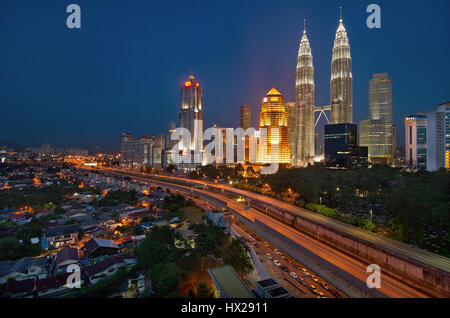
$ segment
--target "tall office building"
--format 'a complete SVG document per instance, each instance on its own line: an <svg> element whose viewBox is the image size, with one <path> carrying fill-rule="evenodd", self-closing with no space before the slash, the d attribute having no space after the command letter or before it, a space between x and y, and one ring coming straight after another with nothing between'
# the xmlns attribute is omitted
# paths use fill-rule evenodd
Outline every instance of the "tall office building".
<svg viewBox="0 0 450 318"><path fill-rule="evenodd" d="M265 96L262 103L262 108L260 116L260 128L266 128L267 133L266 136L266 147L264 147L264 143L260 140L258 152L258 162L263 163L290 163L290 149L288 139L287 114L286 113L284 97L273 87ZM272 145L278 148L278 153L272 153Z"/></svg>
<svg viewBox="0 0 450 318"><path fill-rule="evenodd" d="M294 102L287 102L286 105L287 120L288 130L288 140L290 148L291 162L292 163L294 162L293 158L295 151L296 147L296 143L298 139L297 130L297 110L296 103Z"/></svg>
<svg viewBox="0 0 450 318"><path fill-rule="evenodd" d="M240 108L240 127L244 129L245 130L251 127L251 106L246 105L242 105Z"/></svg>
<svg viewBox="0 0 450 318"><path fill-rule="evenodd" d="M425 169L427 166L427 116L419 114L417 115L411 115L405 118L405 161L406 165L412 167Z"/></svg>
<svg viewBox="0 0 450 318"><path fill-rule="evenodd" d="M190 76L189 79L184 82L181 91L181 99L179 117L179 124L180 128L185 128L189 130L191 134L191 141L185 144L187 144L186 150L195 150L200 151L203 147L203 125L202 90L198 81L195 81L194 76Z"/></svg>
<svg viewBox="0 0 450 318"><path fill-rule="evenodd" d="M168 125L168 133L166 137L165 144L165 148L163 154L163 165L166 166L172 164L174 164L174 161L172 159L172 150L175 145L178 142L171 139L171 137L172 133L175 132L176 128L176 123L171 121Z"/></svg>
<svg viewBox="0 0 450 318"><path fill-rule="evenodd" d="M298 166L303 166L313 161L314 153L314 116L315 92L313 58L311 52L310 44L304 27L303 34L300 44L298 53L296 75L296 93L295 110L293 110L293 114L291 138L290 142L291 146L291 150L292 164Z"/></svg>
<svg viewBox="0 0 450 318"><path fill-rule="evenodd" d="M427 119L427 133L426 137L427 141L427 170L434 171L443 168L450 169L450 101L436 106L433 111L426 113Z"/></svg>
<svg viewBox="0 0 450 318"><path fill-rule="evenodd" d="M130 133L127 132L121 135L120 142L121 166L129 169L152 168L160 169L164 163L163 158L163 151L165 147L165 136L161 135L141 136L136 138Z"/></svg>
<svg viewBox="0 0 450 318"><path fill-rule="evenodd" d="M119 149L120 155L121 163L128 167L133 167L133 164L136 160L134 156L135 152L135 139L133 135L130 133L127 132L123 133L120 139L120 151Z"/></svg>
<svg viewBox="0 0 450 318"><path fill-rule="evenodd" d="M251 120L251 107L247 105L242 105L240 108L240 127L244 129L244 131L252 127ZM250 144L250 140L249 136L245 136L244 139L244 161L249 163L250 159Z"/></svg>
<svg viewBox="0 0 450 318"><path fill-rule="evenodd" d="M325 144L324 142L325 150L324 156L325 160L325 166L329 168L342 169L358 166L366 166L367 162L367 147L358 147L357 138L357 128L356 124L344 123L342 124L335 124L325 125Z"/></svg>
<svg viewBox="0 0 450 318"><path fill-rule="evenodd" d="M369 83L369 119L360 122L360 146L368 146L369 159L372 163L391 164L395 148L395 127L392 122L392 79L388 78L388 73L383 73L379 74L374 74Z"/></svg>
<svg viewBox="0 0 450 318"><path fill-rule="evenodd" d="M330 83L331 91L331 124L348 123L353 123L353 89L352 66L352 62L349 42L346 30L343 24L342 13L339 21L339 25L336 34L332 53L331 72L331 79Z"/></svg>

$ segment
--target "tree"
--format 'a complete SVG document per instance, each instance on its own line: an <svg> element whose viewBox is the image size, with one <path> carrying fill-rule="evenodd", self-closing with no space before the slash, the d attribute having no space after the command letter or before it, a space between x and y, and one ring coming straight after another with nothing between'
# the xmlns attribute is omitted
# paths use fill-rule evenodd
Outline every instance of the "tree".
<svg viewBox="0 0 450 318"><path fill-rule="evenodd" d="M213 292L204 281L200 281L197 286L197 297L200 298L213 298Z"/></svg>

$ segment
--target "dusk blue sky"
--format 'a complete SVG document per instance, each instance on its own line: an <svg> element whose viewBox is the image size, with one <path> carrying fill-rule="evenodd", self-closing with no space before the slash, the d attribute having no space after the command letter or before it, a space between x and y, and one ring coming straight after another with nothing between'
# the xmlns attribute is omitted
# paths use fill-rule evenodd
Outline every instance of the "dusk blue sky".
<svg viewBox="0 0 450 318"><path fill-rule="evenodd" d="M3 0L0 12L0 97L1 113L0 140L9 140L25 145L35 146L46 142L61 146L117 146L121 133L128 130L136 135L167 132L168 121L178 121L179 95L181 86L191 69L203 88L205 126L215 123L233 128L239 126L239 106L246 103L252 106L253 124L257 126L262 97L274 86L290 101L294 100L296 58L305 17L314 60L316 88L316 105L329 105L329 87L332 46L339 17L339 4L343 6L344 23L349 36L353 61L354 91L354 120L359 121L368 117L368 83L373 73L388 72L393 81L394 113L399 145L404 143L403 118L407 115L431 110L435 105L450 100L450 53L449 26L450 0L392 0L322 0L277 0L180 1L120 0ZM71 3L79 4L82 12L82 28L78 30L66 28L66 7ZM382 29L368 29L366 8L372 2L381 6Z"/></svg>

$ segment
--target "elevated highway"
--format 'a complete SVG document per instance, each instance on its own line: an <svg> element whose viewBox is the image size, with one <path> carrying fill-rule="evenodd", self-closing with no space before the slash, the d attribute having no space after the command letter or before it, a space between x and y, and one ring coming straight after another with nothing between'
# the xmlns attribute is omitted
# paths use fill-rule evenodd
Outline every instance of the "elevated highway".
<svg viewBox="0 0 450 318"><path fill-rule="evenodd" d="M361 280L365 281L368 275L365 271L367 264L376 264L380 266L385 277L384 282L388 284L382 292L389 297L450 297L449 287L450 275L450 262L448 258L425 251L374 233L368 232L321 215L275 199L251 192L233 188L222 184L215 184L203 181L163 175L149 175L118 170L108 170L109 172L155 182L161 185L175 185L185 190L209 195L213 199L222 201L230 205L234 204L233 209L250 220L261 222L287 236L311 247L313 251L333 264ZM251 208L249 211L237 207L235 201L236 196L241 196L247 199Z"/></svg>

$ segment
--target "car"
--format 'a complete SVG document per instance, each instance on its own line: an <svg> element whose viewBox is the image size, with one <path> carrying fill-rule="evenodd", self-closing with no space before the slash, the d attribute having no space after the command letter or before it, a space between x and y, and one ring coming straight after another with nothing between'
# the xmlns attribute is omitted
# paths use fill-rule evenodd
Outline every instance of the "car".
<svg viewBox="0 0 450 318"><path fill-rule="evenodd" d="M283 271L288 272L289 271L288 267L284 266L281 267L281 268Z"/></svg>
<svg viewBox="0 0 450 318"><path fill-rule="evenodd" d="M281 266L281 263L277 260L273 260L273 263L277 266Z"/></svg>
<svg viewBox="0 0 450 318"><path fill-rule="evenodd" d="M266 257L267 259L272 260L273 257L268 253L267 252Z"/></svg>
<svg viewBox="0 0 450 318"><path fill-rule="evenodd" d="M300 267L296 264L293 265L294 267L295 268L298 270L300 270Z"/></svg>
<svg viewBox="0 0 450 318"><path fill-rule="evenodd" d="M315 277L313 277L313 280L317 283L320 281Z"/></svg>
<svg viewBox="0 0 450 318"><path fill-rule="evenodd" d="M321 298L325 298L325 296L322 292L318 292L318 293Z"/></svg>
<svg viewBox="0 0 450 318"><path fill-rule="evenodd" d="M305 283L303 279L304 278L299 277L297 280L300 284L305 285Z"/></svg>
<svg viewBox="0 0 450 318"><path fill-rule="evenodd" d="M297 274L294 272L290 272L289 274L292 278L297 279Z"/></svg>

